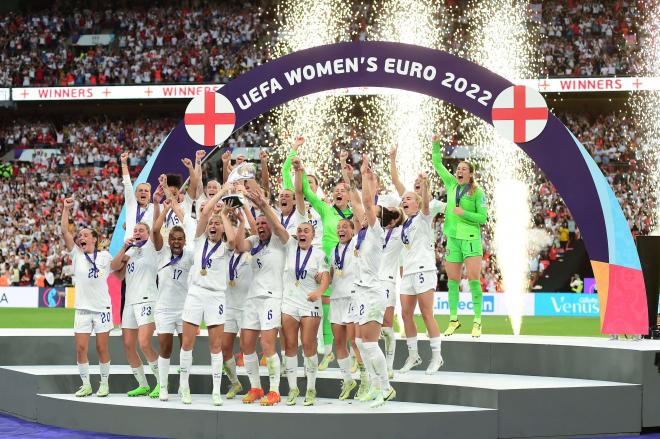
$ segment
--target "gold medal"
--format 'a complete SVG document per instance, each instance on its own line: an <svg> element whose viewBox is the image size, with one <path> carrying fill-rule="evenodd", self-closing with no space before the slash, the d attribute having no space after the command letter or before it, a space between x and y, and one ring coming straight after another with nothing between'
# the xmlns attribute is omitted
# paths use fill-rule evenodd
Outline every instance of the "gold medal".
<svg viewBox="0 0 660 439"><path fill-rule="evenodd" d="M229 281L229 286L233 287L236 286L236 281L232 279L232 280Z"/></svg>
<svg viewBox="0 0 660 439"><path fill-rule="evenodd" d="M295 282L295 286L298 287L299 287L300 283L297 279Z"/></svg>
<svg viewBox="0 0 660 439"><path fill-rule="evenodd" d="M360 253L358 249L355 249L354 254L355 257L359 257Z"/></svg>
<svg viewBox="0 0 660 439"><path fill-rule="evenodd" d="M203 276L206 276L208 272L206 268L204 268L200 270L200 274Z"/></svg>
<svg viewBox="0 0 660 439"><path fill-rule="evenodd" d="M342 269L338 269L337 271L336 269L336 274L341 277L342 275L343 277L343 271Z"/></svg>

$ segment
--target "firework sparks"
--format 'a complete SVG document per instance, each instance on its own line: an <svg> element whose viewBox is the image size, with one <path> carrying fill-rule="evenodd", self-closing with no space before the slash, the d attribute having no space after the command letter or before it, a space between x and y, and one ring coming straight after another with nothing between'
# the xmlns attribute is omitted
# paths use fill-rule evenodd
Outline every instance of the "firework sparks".
<svg viewBox="0 0 660 439"><path fill-rule="evenodd" d="M642 178L649 193L651 205L655 207L652 211L650 220L652 233L660 236L660 91L646 91L634 93L629 101L635 119L640 131L639 154L641 165ZM640 38L643 42L640 47L639 57L641 65L641 74L647 76L660 76L660 0L648 0L644 5Z"/></svg>

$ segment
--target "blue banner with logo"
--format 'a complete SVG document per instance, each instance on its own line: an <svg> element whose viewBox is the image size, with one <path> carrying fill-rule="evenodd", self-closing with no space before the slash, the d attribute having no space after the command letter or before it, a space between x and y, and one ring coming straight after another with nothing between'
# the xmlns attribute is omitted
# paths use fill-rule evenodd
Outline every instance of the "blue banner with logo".
<svg viewBox="0 0 660 439"><path fill-rule="evenodd" d="M600 304L597 295L593 294L559 293L537 293L535 296L535 316L569 316L598 317L600 314Z"/></svg>

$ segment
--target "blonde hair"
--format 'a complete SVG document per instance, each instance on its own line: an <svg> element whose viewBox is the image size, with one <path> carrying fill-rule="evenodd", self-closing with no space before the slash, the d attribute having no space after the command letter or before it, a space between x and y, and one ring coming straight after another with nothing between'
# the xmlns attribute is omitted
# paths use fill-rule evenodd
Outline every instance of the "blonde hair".
<svg viewBox="0 0 660 439"><path fill-rule="evenodd" d="M469 185L470 183L470 188L467 193L471 196L474 195L474 194L478 187L474 178L475 177L471 175ZM471 174L475 174L475 169L474 165L470 162L464 160L460 162L459 163L460 166L460 163L465 163L468 167Z"/></svg>

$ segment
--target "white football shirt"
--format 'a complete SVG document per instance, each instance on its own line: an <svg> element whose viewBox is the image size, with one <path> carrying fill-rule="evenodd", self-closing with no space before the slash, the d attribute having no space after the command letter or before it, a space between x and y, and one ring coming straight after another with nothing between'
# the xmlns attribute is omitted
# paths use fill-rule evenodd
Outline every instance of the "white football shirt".
<svg viewBox="0 0 660 439"><path fill-rule="evenodd" d="M272 235L269 241L257 252L256 250L260 244L259 237L254 235L247 238L252 247L251 256L251 264L253 272L253 278L249 293L247 298L258 297L276 297L281 298L283 290L283 273L285 265L286 253L286 247L277 236Z"/></svg>
<svg viewBox="0 0 660 439"><path fill-rule="evenodd" d="M125 253L129 258L126 264L126 294L125 305L137 304L157 300L156 278L157 272L158 255L151 240L147 240L142 247L132 247Z"/></svg>
<svg viewBox="0 0 660 439"><path fill-rule="evenodd" d="M305 307L312 303L307 300L307 295L315 290L320 286L315 280L316 274L324 272L329 272L329 269L324 252L319 248L312 246L307 250L299 249L297 242L293 239L289 239L286 246L287 252L287 264L285 272L284 285L284 299ZM296 260L298 259L298 268L302 271L298 280L296 274ZM309 251L309 257L303 271L303 264L307 256Z"/></svg>
<svg viewBox="0 0 660 439"><path fill-rule="evenodd" d="M97 270L94 270L93 264L88 261L83 251L75 244L70 254L72 258L73 274L75 286L75 299L74 308L84 310L99 312L105 312L111 310L111 302L107 282L108 275L110 274L110 264L113 259L109 252L105 251L97 252L95 263ZM94 254L87 254L91 260L94 260Z"/></svg>
<svg viewBox="0 0 660 439"><path fill-rule="evenodd" d="M180 259L175 263L168 265L174 258L169 246L165 245L158 253L159 257L158 268L158 292L159 290L157 305L158 309L181 311L183 307L188 289L188 278L190 270L193 264L193 252L185 247Z"/></svg>

